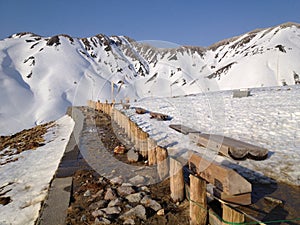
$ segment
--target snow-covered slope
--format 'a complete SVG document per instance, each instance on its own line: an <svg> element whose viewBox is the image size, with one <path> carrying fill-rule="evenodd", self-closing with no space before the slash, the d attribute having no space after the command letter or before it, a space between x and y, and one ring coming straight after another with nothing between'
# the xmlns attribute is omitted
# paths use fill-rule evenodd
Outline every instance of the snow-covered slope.
<svg viewBox="0 0 300 225"><path fill-rule="evenodd" d="M59 35L45 38L31 33L19 33L0 41L0 103L0 134L8 134L40 123L59 118L66 110L67 106L74 105L85 105L88 99L99 100L123 99L127 98L134 99L152 96L169 96L193 94L202 92L250 87L273 86L282 85L283 81L289 85L294 84L300 71L300 24L287 23L276 27L254 31L229 40L225 40L207 48L197 47L181 47L173 49L162 49L138 42L123 36L115 36L109 37L101 34L88 38L73 38L67 35Z"/></svg>

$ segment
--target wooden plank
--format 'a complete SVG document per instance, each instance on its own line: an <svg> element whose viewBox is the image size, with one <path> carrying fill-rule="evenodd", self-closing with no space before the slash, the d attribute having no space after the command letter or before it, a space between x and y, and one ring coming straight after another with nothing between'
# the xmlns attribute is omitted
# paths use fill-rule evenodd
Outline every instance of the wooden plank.
<svg viewBox="0 0 300 225"><path fill-rule="evenodd" d="M203 133L190 133L189 136L191 140L204 147L212 150L217 151L222 155L236 159L243 159L247 157L253 159L258 160L262 160L268 157L268 150L245 142L241 141L228 137L220 135L209 134Z"/></svg>
<svg viewBox="0 0 300 225"><path fill-rule="evenodd" d="M248 193L236 195L229 195L223 192L222 192L216 188L214 188L213 191L214 196L228 203L234 204L237 205L250 205L252 203L251 200L251 193Z"/></svg>
<svg viewBox="0 0 300 225"><path fill-rule="evenodd" d="M209 209L209 224L212 225L222 225L222 222L215 212L211 209Z"/></svg>
<svg viewBox="0 0 300 225"><path fill-rule="evenodd" d="M190 156L189 162L189 166L191 170L207 181L212 184L222 192L228 195L235 195L249 193L252 191L252 187L250 183L244 178L235 171L229 168L227 168L213 161L210 161L202 157L198 154L195 153Z"/></svg>
<svg viewBox="0 0 300 225"><path fill-rule="evenodd" d="M144 114L148 112L147 110L139 107L135 108L136 113L139 114Z"/></svg>
<svg viewBox="0 0 300 225"><path fill-rule="evenodd" d="M174 202L179 202L184 200L184 180L183 173L182 164L175 159L171 158L170 159L170 185L171 197Z"/></svg>
<svg viewBox="0 0 300 225"><path fill-rule="evenodd" d="M190 225L206 225L207 217L207 205L206 186L206 181L200 178L190 175Z"/></svg>
<svg viewBox="0 0 300 225"><path fill-rule="evenodd" d="M153 118L160 120L165 120L163 121L167 120L170 120L171 119L168 115L160 113L152 112L150 112L150 114L151 118L150 116L151 120Z"/></svg>
<svg viewBox="0 0 300 225"><path fill-rule="evenodd" d="M222 225L228 225L228 223L243 223L245 220L245 216L242 214L238 212L229 206L225 204L223 204L223 211L222 216L224 223L223 221Z"/></svg>
<svg viewBox="0 0 300 225"><path fill-rule="evenodd" d="M179 124L170 124L169 127L177 131L186 135L190 133L201 133L201 132L189 127Z"/></svg>

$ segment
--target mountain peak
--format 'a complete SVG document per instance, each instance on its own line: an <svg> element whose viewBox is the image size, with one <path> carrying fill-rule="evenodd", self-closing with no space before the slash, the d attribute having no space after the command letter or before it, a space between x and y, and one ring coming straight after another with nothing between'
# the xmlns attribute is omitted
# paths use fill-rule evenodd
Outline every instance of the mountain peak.
<svg viewBox="0 0 300 225"><path fill-rule="evenodd" d="M204 92L231 89L276 86L285 84L292 85L299 82L300 67L299 63L300 53L300 25L290 22L275 27L255 30L238 36L221 41L207 48L192 46L179 46L175 48L157 48L145 43L138 42L126 36L109 36L101 34L85 38L74 38L65 34L61 34L50 37L44 37L28 32L19 33L11 36L11 39L0 40L0 77L3 82L0 83L0 98L7 103L0 117L4 120L15 115L16 127L18 126L18 116L26 112L24 116L33 124L56 119L65 113L66 107L70 105L85 105L88 99L98 100L102 101L115 99L119 100L127 98L134 99L155 96L173 96L193 94ZM14 107L18 105L18 110ZM283 29L288 27L292 29Z"/></svg>

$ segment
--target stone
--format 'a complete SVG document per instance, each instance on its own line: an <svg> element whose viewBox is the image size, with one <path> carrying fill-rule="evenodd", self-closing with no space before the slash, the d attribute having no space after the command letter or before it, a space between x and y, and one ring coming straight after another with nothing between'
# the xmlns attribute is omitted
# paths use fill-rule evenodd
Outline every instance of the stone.
<svg viewBox="0 0 300 225"><path fill-rule="evenodd" d="M122 204L122 199L120 198L116 198L118 199L112 200L110 201L108 205L108 207L121 206Z"/></svg>
<svg viewBox="0 0 300 225"><path fill-rule="evenodd" d="M101 190L100 190L95 194L91 196L94 198L101 197L104 191L102 188Z"/></svg>
<svg viewBox="0 0 300 225"><path fill-rule="evenodd" d="M124 186L128 187L129 186L130 187L134 186L130 183L122 183L121 187L122 186Z"/></svg>
<svg viewBox="0 0 300 225"><path fill-rule="evenodd" d="M143 197L143 195L140 191L139 193L136 193L128 195L126 198L130 203L136 203L140 202Z"/></svg>
<svg viewBox="0 0 300 225"><path fill-rule="evenodd" d="M105 194L104 199L107 200L113 200L117 198L117 196L114 190L110 188L108 188Z"/></svg>
<svg viewBox="0 0 300 225"><path fill-rule="evenodd" d="M100 225L111 224L111 221L103 217L99 217L101 218L96 218L94 224L96 225Z"/></svg>
<svg viewBox="0 0 300 225"><path fill-rule="evenodd" d="M107 205L107 201L105 200L101 200L96 202L95 202L90 205L89 204L89 208L93 210L94 209L105 208Z"/></svg>
<svg viewBox="0 0 300 225"><path fill-rule="evenodd" d="M102 217L106 215L105 214L103 211L100 210L96 210L92 212L92 216L95 217L100 217L98 216Z"/></svg>
<svg viewBox="0 0 300 225"><path fill-rule="evenodd" d="M113 206L115 207L108 207L100 210L106 213L105 214L109 215L114 214L120 214L121 210L121 208L119 207Z"/></svg>
<svg viewBox="0 0 300 225"><path fill-rule="evenodd" d="M124 213L124 214L119 217L119 218L123 220L130 219L139 218L143 220L144 220L148 219L146 217L146 211L145 207L141 205L137 205L137 206Z"/></svg>
<svg viewBox="0 0 300 225"><path fill-rule="evenodd" d="M120 196L127 196L127 195L135 193L135 190L130 186L121 186L117 188L117 190Z"/></svg>
<svg viewBox="0 0 300 225"><path fill-rule="evenodd" d="M150 190L147 186L143 186L139 189L142 191L147 192L145 193L150 193Z"/></svg>
<svg viewBox="0 0 300 225"><path fill-rule="evenodd" d="M127 153L127 157L128 161L132 163L137 162L138 162L139 158L139 154L133 150L135 149L133 148L131 148Z"/></svg>
<svg viewBox="0 0 300 225"><path fill-rule="evenodd" d="M88 190L82 195L85 197L90 197L91 195L91 194L90 190Z"/></svg>
<svg viewBox="0 0 300 225"><path fill-rule="evenodd" d="M114 153L117 154L124 154L125 152L125 147L123 146L118 146L114 148Z"/></svg>
<svg viewBox="0 0 300 225"><path fill-rule="evenodd" d="M85 222L87 219L86 215L84 214L83 214L80 219L81 222Z"/></svg>
<svg viewBox="0 0 300 225"><path fill-rule="evenodd" d="M158 211L162 208L160 204L156 201L152 199L148 196L144 196L142 200L141 199L141 204L142 204L146 207L150 208L157 212Z"/></svg>
<svg viewBox="0 0 300 225"><path fill-rule="evenodd" d="M164 209L159 209L161 210L157 211L157 215L160 216L164 216L165 212L164 213Z"/></svg>
<svg viewBox="0 0 300 225"><path fill-rule="evenodd" d="M146 179L142 176L140 175L138 175L134 177L129 180L129 182L133 184L134 185L138 186L138 185L142 186L144 184L145 180Z"/></svg>
<svg viewBox="0 0 300 225"><path fill-rule="evenodd" d="M112 179L111 178L110 182L115 185L120 184L124 183L123 182L123 181L122 177L116 177Z"/></svg>
<svg viewBox="0 0 300 225"><path fill-rule="evenodd" d="M135 225L135 221L132 219L126 219L123 224L126 225Z"/></svg>

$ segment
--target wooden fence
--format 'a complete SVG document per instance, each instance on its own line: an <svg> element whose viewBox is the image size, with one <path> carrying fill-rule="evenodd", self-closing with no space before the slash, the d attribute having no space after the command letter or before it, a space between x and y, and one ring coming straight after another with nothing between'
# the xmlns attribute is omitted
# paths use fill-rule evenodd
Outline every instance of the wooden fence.
<svg viewBox="0 0 300 225"><path fill-rule="evenodd" d="M106 102L104 103L88 101L88 106L96 110L107 114L122 128L141 155L148 160L148 165L157 165L157 172L161 180L170 177L170 185L171 197L174 202L180 202L187 198L190 200L190 225L207 224L217 225L224 224L244 223L245 219L245 215L232 206L243 205L247 205L251 204L251 193L252 189L251 184L235 171L231 169L214 162L209 161L193 151L189 153L188 165L184 165L180 160L168 153L168 149L158 145L154 139L150 137L148 133L144 131L133 121L123 113L115 108L115 104ZM218 214L208 207L207 200L208 196L213 198L219 201L221 205L221 213ZM214 187L214 191L213 195L207 192L207 183L211 183ZM189 179L185 179L186 175L183 170L184 166L189 169ZM123 109L128 108L128 102L123 105ZM252 221L256 219L252 218Z"/></svg>

